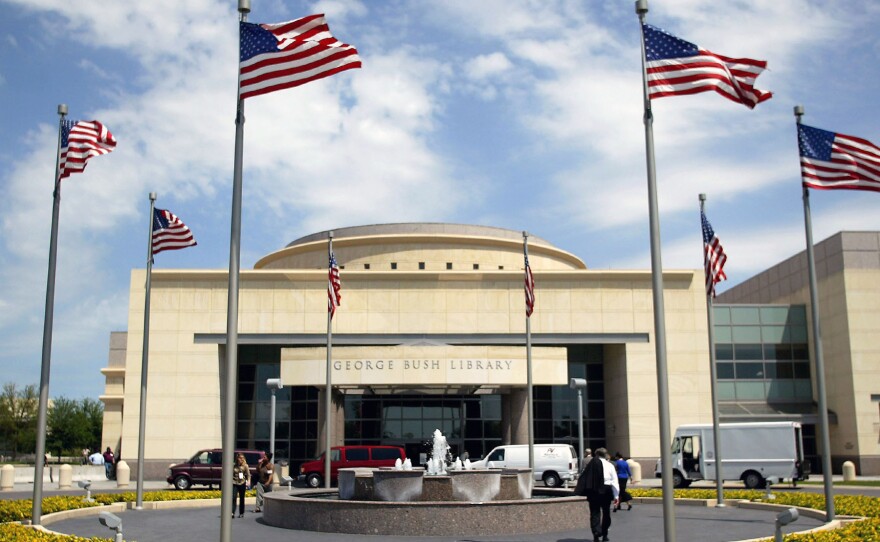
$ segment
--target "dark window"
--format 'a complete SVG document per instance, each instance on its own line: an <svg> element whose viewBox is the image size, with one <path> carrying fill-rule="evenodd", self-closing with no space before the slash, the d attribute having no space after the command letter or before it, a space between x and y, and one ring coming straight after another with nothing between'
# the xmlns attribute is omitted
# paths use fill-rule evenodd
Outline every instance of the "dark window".
<svg viewBox="0 0 880 542"><path fill-rule="evenodd" d="M764 376L763 363L736 363L736 379L762 379Z"/></svg>
<svg viewBox="0 0 880 542"><path fill-rule="evenodd" d="M735 379L734 370L734 363L717 363L716 367L717 371L717 379Z"/></svg>
<svg viewBox="0 0 880 542"><path fill-rule="evenodd" d="M504 266L503 265L499 265L498 268L499 270L503 270L504 268Z"/></svg>
<svg viewBox="0 0 880 542"><path fill-rule="evenodd" d="M446 265L446 269L448 270L452 270L453 268L453 264L451 262L447 262Z"/></svg>
<svg viewBox="0 0 880 542"><path fill-rule="evenodd" d="M787 344L764 344L764 359L769 360L790 360L792 355L791 345Z"/></svg>
<svg viewBox="0 0 880 542"><path fill-rule="evenodd" d="M759 360L763 359L762 345L758 344L736 344L734 347L734 356L736 360Z"/></svg>
<svg viewBox="0 0 880 542"><path fill-rule="evenodd" d="M424 270L425 268L425 262L419 262L419 268L420 270Z"/></svg>
<svg viewBox="0 0 880 542"><path fill-rule="evenodd" d="M369 263L365 263L364 265L364 269L367 270L371 269L370 268L370 264Z"/></svg>
<svg viewBox="0 0 880 542"><path fill-rule="evenodd" d="M474 263L473 265L473 269L476 270L480 269L479 268L479 264L478 263Z"/></svg>
<svg viewBox="0 0 880 542"><path fill-rule="evenodd" d="M792 344L792 360L809 360L808 349L807 344Z"/></svg>
<svg viewBox="0 0 880 542"><path fill-rule="evenodd" d="M794 378L802 379L806 379L810 378L810 368L809 363L794 363Z"/></svg>
<svg viewBox="0 0 880 542"><path fill-rule="evenodd" d="M775 364L775 377L781 379L789 379L793 378L793 368L792 363L788 362L778 362Z"/></svg>
<svg viewBox="0 0 880 542"><path fill-rule="evenodd" d="M368 449L364 448L356 448L352 449L350 448L345 450L346 460L349 461L365 461L369 459L369 453Z"/></svg>
<svg viewBox="0 0 880 542"><path fill-rule="evenodd" d="M733 360L733 344L715 344L716 360Z"/></svg>
<svg viewBox="0 0 880 542"><path fill-rule="evenodd" d="M392 270L396 270L397 268L397 263L395 262L391 262L390 267Z"/></svg>
<svg viewBox="0 0 880 542"><path fill-rule="evenodd" d="M401 458L401 454L399 449L395 448L373 448L372 451L372 460L391 460Z"/></svg>

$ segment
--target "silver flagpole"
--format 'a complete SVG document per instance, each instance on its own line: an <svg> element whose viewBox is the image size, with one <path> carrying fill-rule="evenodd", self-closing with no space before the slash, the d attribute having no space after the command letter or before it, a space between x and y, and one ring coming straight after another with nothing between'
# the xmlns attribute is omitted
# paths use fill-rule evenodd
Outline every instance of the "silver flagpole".
<svg viewBox="0 0 880 542"><path fill-rule="evenodd" d="M534 444L533 411L533 389L532 366L531 338L530 323L530 315L526 314L526 337L527 359L527 413L529 456L529 468L534 471ZM528 233L523 231L524 258L528 259Z"/></svg>
<svg viewBox="0 0 880 542"><path fill-rule="evenodd" d="M135 510L143 510L143 494L145 439L147 388L149 349L149 335L152 261L153 260L152 239L155 203L157 196L155 192L149 193L150 204L148 238L148 252L146 273L145 294L144 322L141 377L139 427L137 489Z"/></svg>
<svg viewBox="0 0 880 542"><path fill-rule="evenodd" d="M34 485L32 503L32 525L41 525L43 471L45 466L46 434L52 339L54 311L55 278L56 272L58 228L60 213L61 188L60 175L60 160L63 123L68 111L67 104L59 104L57 110L60 115L53 197L53 209L51 229L43 337L40 391L36 434Z"/></svg>
<svg viewBox="0 0 880 542"><path fill-rule="evenodd" d="M664 303L659 216L657 197L653 134L653 118L648 91L646 65L646 55L644 33L642 29L648 9L648 0L637 0L634 6L640 22L641 52L643 83L644 113L649 209L650 240L652 267L652 277L657 383L662 486L662 500L664 523L664 542L675 542L675 524L673 492L668 383L666 352L665 311Z"/></svg>
<svg viewBox="0 0 880 542"><path fill-rule="evenodd" d="M240 254L242 191L242 175L244 122L244 101L240 98L240 83L238 89L234 157L234 167L230 243L226 354L225 377L225 399L222 411L222 441L223 445L221 487L221 519L220 542L231 542L231 521L234 505L234 499L232 483L232 472L234 465L237 389L238 317ZM241 22L246 22L250 7L250 0L239 0L238 7Z"/></svg>
<svg viewBox="0 0 880 542"><path fill-rule="evenodd" d="M713 297L708 289L708 282L713 280L708 271L708 256L704 239L703 244L704 274L707 285L706 295L707 299L707 318L709 349L712 409L714 456L716 475L716 507L725 507L724 500L722 469L722 461L720 428L718 406L717 375L714 330ZM699 194L701 214L704 213L706 194Z"/></svg>
<svg viewBox="0 0 880 542"><path fill-rule="evenodd" d="M812 235L811 214L809 200L809 188L804 185L802 189L803 193L803 200L809 281L813 343L818 401L820 437L822 448L822 465L826 506L826 522L834 521L835 516L835 507L833 493L831 455L828 414L827 408L824 361L819 319L818 291ZM799 105L794 107L794 114L799 125L804 113L804 107Z"/></svg>
<svg viewBox="0 0 880 542"><path fill-rule="evenodd" d="M333 426L331 418L332 395L332 317L328 304L327 319L326 374L325 403L325 439L324 484L325 488L331 488L331 452L332 444L331 431ZM328 232L328 256L332 254L333 231ZM329 280L329 258L328 261L328 303L330 303L329 295L331 286Z"/></svg>

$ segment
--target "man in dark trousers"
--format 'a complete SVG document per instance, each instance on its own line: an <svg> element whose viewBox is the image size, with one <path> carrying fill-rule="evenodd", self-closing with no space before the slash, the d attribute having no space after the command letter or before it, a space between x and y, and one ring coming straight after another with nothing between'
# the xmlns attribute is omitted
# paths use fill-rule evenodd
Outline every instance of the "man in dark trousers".
<svg viewBox="0 0 880 542"><path fill-rule="evenodd" d="M619 488L616 469L607 459L607 449L598 447L593 453L593 458L586 466L582 474L585 478L584 483L590 511L590 526L595 542L609 541L608 533L611 523L611 503L618 504Z"/></svg>

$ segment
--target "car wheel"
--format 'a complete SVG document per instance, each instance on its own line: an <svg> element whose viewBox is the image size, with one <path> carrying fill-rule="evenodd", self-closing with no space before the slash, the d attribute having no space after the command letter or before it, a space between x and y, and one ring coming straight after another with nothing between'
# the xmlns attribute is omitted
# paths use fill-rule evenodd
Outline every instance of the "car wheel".
<svg viewBox="0 0 880 542"><path fill-rule="evenodd" d="M681 473L675 470L672 477L673 485L676 488L681 488L685 487L685 480Z"/></svg>
<svg viewBox="0 0 880 542"><path fill-rule="evenodd" d="M185 476L179 476L174 479L174 488L181 490L186 490L190 488L192 484L190 480Z"/></svg>
<svg viewBox="0 0 880 542"><path fill-rule="evenodd" d="M323 483L323 477L317 474L313 473L307 476L306 481L307 486L311 488L317 488L322 487Z"/></svg>
<svg viewBox="0 0 880 542"><path fill-rule="evenodd" d="M743 481L747 489L759 489L764 485L765 481L761 475L754 471L749 471L743 475Z"/></svg>
<svg viewBox="0 0 880 542"><path fill-rule="evenodd" d="M558 487L560 484L560 478L556 473L550 472L544 474L543 479L544 485L547 487Z"/></svg>

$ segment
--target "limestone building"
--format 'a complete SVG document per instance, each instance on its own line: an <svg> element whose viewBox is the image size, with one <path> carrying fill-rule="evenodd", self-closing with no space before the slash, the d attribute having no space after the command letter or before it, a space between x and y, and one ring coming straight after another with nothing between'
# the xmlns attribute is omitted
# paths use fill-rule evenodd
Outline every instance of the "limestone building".
<svg viewBox="0 0 880 542"><path fill-rule="evenodd" d="M527 443L526 359L522 232L482 226L417 223L363 226L334 230L333 249L341 269L343 301L333 320L332 418L333 444L397 444L417 461L433 429L441 429L455 452L479 457L501 443ZM535 277L537 302L531 321L535 442L578 443L577 393L568 387L569 378L585 378L583 426L587 448L603 445L651 465L660 454L651 274L649 270L592 270L578 257L538 237L529 236L529 262ZM243 448L269 449L269 393L265 379L282 377L285 387L276 394L276 455L295 466L323 450L325 412L328 231L301 238L265 257L240 275L236 444ZM146 478L162 478L168 464L189 457L199 449L221 446L228 271L224 270L153 270L145 460ZM791 291L774 297L748 282L718 298L716 324L726 342L716 341L725 419L797 419L815 431L815 409L810 378L804 300L790 280ZM664 271L671 425L711 422L709 354L703 274L701 269ZM101 371L106 375L104 446L119 448L124 458L134 458L138 441L145 270L132 270L128 331L111 334L110 365ZM875 339L848 362L826 353L826 366L839 362L866 380L835 383L828 404L836 413L832 436L833 457L858 459L861 471L878 470L878 389L867 389L877 380L879 342ZM880 268L877 264L855 271L861 295ZM879 253L876 232L872 235L875 260ZM827 275L819 287L836 287ZM762 359L739 359L759 351ZM765 351L788 359L766 359ZM869 329L857 335L870 343ZM806 448L815 455L815 439Z"/></svg>

